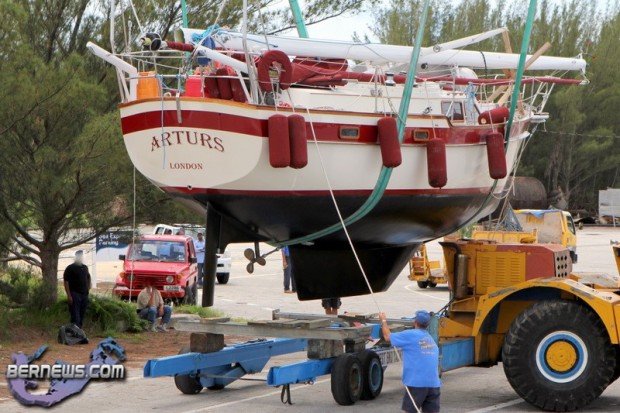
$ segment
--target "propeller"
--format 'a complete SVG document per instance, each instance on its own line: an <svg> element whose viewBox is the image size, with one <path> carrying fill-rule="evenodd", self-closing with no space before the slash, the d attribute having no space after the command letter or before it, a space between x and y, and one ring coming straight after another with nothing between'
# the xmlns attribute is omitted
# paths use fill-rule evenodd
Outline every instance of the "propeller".
<svg viewBox="0 0 620 413"><path fill-rule="evenodd" d="M262 266L266 266L266 261L265 256L273 252L273 251L269 253L264 256L260 254L260 250L259 243L255 241L254 245L254 249L248 247L244 252L244 257L250 261L246 267L247 272L251 274L254 272L254 264L256 263Z"/></svg>

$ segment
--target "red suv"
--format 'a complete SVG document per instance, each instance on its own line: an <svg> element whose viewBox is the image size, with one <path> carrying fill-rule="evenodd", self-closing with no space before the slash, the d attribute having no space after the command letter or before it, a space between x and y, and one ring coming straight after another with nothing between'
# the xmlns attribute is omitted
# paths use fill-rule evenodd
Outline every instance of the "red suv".
<svg viewBox="0 0 620 413"><path fill-rule="evenodd" d="M153 279L153 284L160 292L164 299L171 299L177 303L190 304L195 304L197 295L197 263L196 253L192 238L184 235L145 235L137 238L134 244L130 244L126 255L120 255L119 259L123 260L123 271L117 276L114 294L123 298L135 298L144 287L146 279Z"/></svg>

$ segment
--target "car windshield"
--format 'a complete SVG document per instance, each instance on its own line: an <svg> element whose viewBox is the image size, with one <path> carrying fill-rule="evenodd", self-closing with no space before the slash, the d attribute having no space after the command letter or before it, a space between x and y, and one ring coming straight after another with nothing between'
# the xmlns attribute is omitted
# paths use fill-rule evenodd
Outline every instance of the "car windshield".
<svg viewBox="0 0 620 413"><path fill-rule="evenodd" d="M185 262L185 244L182 242L153 240L139 240L131 247L130 260L139 261L155 261L178 262Z"/></svg>

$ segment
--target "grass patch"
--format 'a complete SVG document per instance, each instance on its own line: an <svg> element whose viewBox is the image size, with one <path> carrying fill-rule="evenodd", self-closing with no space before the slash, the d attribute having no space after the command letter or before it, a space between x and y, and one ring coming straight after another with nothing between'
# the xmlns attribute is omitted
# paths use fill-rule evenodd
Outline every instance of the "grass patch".
<svg viewBox="0 0 620 413"><path fill-rule="evenodd" d="M193 305L181 305L179 306L175 306L173 311L177 313L196 314L203 318L223 317L226 315L220 310L215 309L208 307L204 307Z"/></svg>

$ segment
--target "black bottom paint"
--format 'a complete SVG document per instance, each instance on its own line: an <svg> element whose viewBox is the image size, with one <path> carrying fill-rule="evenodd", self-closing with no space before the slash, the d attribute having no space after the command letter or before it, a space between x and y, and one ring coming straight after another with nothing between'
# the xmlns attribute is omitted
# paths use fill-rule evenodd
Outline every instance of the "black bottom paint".
<svg viewBox="0 0 620 413"><path fill-rule="evenodd" d="M407 263L412 252L423 242L441 237L453 232L474 218L478 219L492 213L498 201L491 199L483 209L488 194L476 194L416 195L386 195L370 213L359 221L347 227L374 291L384 291L390 286ZM267 196L245 195L182 195L175 193L203 212L206 202L223 217L219 240L207 239L207 243L216 242L221 248L230 243L260 241L276 243L310 234L339 222L335 208L329 196ZM343 231L339 231L314 241L310 244L290 246L299 300L307 300L368 294L368 289ZM366 196L338 196L337 201L344 218L348 216L362 206Z"/></svg>

